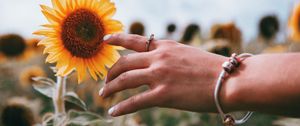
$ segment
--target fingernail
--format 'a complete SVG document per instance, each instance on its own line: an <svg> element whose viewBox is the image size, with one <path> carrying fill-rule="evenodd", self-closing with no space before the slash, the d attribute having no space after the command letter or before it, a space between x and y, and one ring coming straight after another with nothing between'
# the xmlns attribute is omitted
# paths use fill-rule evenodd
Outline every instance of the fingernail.
<svg viewBox="0 0 300 126"><path fill-rule="evenodd" d="M108 113L110 116L114 116L113 115L115 111L116 106L111 107L108 111Z"/></svg>
<svg viewBox="0 0 300 126"><path fill-rule="evenodd" d="M103 94L104 88L101 88L99 92L99 95L102 96L103 96Z"/></svg>
<svg viewBox="0 0 300 126"><path fill-rule="evenodd" d="M103 41L106 41L111 38L112 34L107 34L109 35L105 35L103 38Z"/></svg>

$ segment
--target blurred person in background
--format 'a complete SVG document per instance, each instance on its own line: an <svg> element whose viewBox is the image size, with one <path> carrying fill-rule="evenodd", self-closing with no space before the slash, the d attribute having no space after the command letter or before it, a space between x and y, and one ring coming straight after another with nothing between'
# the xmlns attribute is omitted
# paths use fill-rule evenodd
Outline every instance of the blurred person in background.
<svg viewBox="0 0 300 126"><path fill-rule="evenodd" d="M248 44L245 48L245 52L256 54L264 53L262 52L269 47L277 45L275 41L277 34L279 31L280 25L277 16L273 15L269 15L264 17L260 20L258 27L259 33L257 38L253 41Z"/></svg>
<svg viewBox="0 0 300 126"><path fill-rule="evenodd" d="M227 24L217 24L212 27L211 32L211 39L215 40L216 44L218 42L222 42L226 43L226 41L227 41L232 51L236 53L241 53L242 51L241 47L242 41L242 34L238 27L233 23L229 23Z"/></svg>
<svg viewBox="0 0 300 126"><path fill-rule="evenodd" d="M194 23L193 23L189 25L188 25L184 31L182 38L181 37L180 43L187 45L196 46L196 47L201 45L201 30L199 25Z"/></svg>
<svg viewBox="0 0 300 126"><path fill-rule="evenodd" d="M144 36L145 34L145 27L143 23L139 22L135 22L131 24L129 31L130 34L134 34Z"/></svg>
<svg viewBox="0 0 300 126"><path fill-rule="evenodd" d="M167 25L166 30L166 35L163 39L177 40L178 39L175 33L177 29L177 28L176 24L172 23L171 23Z"/></svg>

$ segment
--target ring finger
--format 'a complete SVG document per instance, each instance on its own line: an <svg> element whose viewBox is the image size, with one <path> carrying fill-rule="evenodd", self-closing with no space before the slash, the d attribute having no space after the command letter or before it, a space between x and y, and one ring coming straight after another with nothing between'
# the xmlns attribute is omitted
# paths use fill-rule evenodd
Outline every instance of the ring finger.
<svg viewBox="0 0 300 126"><path fill-rule="evenodd" d="M143 85L152 83L151 82L151 77L150 70L148 69L138 69L129 71L123 73L119 76L110 82L101 89L99 93L100 93L101 96L106 97L110 96L110 95L123 90L129 89L136 88Z"/></svg>

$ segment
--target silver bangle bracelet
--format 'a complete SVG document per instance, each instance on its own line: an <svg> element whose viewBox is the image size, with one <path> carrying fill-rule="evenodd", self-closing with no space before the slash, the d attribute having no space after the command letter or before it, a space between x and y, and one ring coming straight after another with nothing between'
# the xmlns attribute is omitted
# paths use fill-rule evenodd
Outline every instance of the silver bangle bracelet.
<svg viewBox="0 0 300 126"><path fill-rule="evenodd" d="M253 112L247 112L247 113L242 119L236 120L231 115L227 114L225 114L219 102L219 92L221 88L222 84L226 77L226 75L228 75L234 72L235 69L239 67L240 63L247 58L253 56L252 54L245 53L240 55L232 54L232 55L229 59L229 61L224 62L222 65L223 69L218 78L214 92L214 101L215 101L218 112L219 112L225 126L230 126L239 125L245 123L251 116Z"/></svg>

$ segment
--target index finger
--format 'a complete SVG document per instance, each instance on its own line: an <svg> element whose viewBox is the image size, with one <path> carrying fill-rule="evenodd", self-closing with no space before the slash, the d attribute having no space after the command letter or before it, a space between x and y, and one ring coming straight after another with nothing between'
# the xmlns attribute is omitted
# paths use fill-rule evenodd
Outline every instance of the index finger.
<svg viewBox="0 0 300 126"><path fill-rule="evenodd" d="M121 46L125 48L139 52L144 52L148 51L146 45L147 47L148 38L144 37L144 36L129 34L111 34L113 35L108 35L104 36L103 40L107 43L113 45L117 46ZM156 46L155 41L153 41L152 43L151 41L150 48L148 49L153 50L157 47Z"/></svg>

